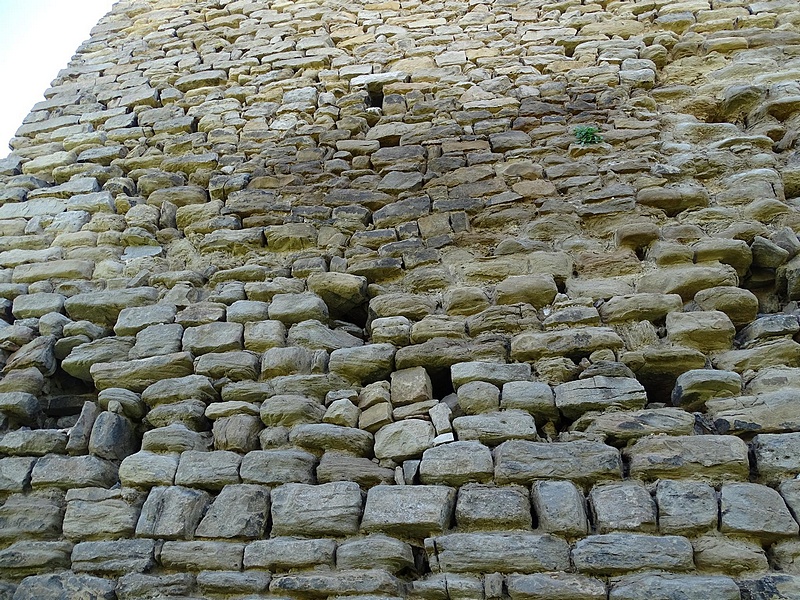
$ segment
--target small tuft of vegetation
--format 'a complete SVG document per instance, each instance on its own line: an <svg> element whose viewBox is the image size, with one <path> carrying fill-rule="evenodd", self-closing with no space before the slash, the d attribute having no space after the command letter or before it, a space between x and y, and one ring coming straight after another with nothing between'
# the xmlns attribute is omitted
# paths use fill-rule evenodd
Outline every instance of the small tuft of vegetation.
<svg viewBox="0 0 800 600"><path fill-rule="evenodd" d="M603 138L598 127L593 125L582 125L575 127L574 132L576 139L582 146L599 143L603 141Z"/></svg>

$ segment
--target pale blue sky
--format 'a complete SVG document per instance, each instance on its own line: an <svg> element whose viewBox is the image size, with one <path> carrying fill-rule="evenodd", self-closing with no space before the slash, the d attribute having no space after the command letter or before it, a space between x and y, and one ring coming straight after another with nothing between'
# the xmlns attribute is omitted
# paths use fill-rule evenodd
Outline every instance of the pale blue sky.
<svg viewBox="0 0 800 600"><path fill-rule="evenodd" d="M114 0L0 0L0 90L0 159L9 153L8 142L34 104L43 98L43 93L61 69L65 67L79 45L89 38L90 29L113 7Z"/></svg>

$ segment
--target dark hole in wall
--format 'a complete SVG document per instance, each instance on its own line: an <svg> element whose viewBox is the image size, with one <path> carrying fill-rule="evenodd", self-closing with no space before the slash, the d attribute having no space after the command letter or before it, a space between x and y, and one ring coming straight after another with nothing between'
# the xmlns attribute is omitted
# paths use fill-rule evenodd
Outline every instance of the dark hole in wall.
<svg viewBox="0 0 800 600"><path fill-rule="evenodd" d="M373 107L382 108L384 96L382 89L378 90L374 90L368 91L368 96L366 102L367 107Z"/></svg>
<svg viewBox="0 0 800 600"><path fill-rule="evenodd" d="M440 400L455 392L452 382L450 371L449 369L439 371L435 372L428 371L432 383L433 397Z"/></svg>

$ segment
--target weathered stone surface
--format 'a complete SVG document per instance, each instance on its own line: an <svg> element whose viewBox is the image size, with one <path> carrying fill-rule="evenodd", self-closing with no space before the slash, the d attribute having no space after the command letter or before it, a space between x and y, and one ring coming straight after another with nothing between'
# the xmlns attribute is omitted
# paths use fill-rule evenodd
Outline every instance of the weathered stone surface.
<svg viewBox="0 0 800 600"><path fill-rule="evenodd" d="M96 387L100 390L113 387L124 387L132 391L141 392L154 383L166 379L183 377L192 374L193 370L191 355L182 352L148 358L119 362L114 362L91 365L90 373Z"/></svg>
<svg viewBox="0 0 800 600"><path fill-rule="evenodd" d="M339 536L350 535L358 531L362 507L362 498L359 486L351 482L333 482L315 486L297 483L289 483L275 488L272 493L272 531L274 535L296 535L313 537L326 535Z"/></svg>
<svg viewBox="0 0 800 600"><path fill-rule="evenodd" d="M641 483L631 481L594 486L589 495L589 501L594 517L594 522L598 533L608 533L618 531L656 532L656 505L648 491Z"/></svg>
<svg viewBox="0 0 800 600"><path fill-rule="evenodd" d="M166 541L161 549L160 560L161 564L168 568L191 571L204 569L223 570L238 570L242 568L244 548L244 543L208 541Z"/></svg>
<svg viewBox="0 0 800 600"><path fill-rule="evenodd" d="M614 533L590 536L578 541L574 547L572 555L575 566L578 571L595 574L611 574L643 569L661 569L669 571L686 571L693 568L693 553L692 546L686 538L678 536L653 536L629 533Z"/></svg>
<svg viewBox="0 0 800 600"><path fill-rule="evenodd" d="M596 376L591 378L566 383L556 386L554 390L556 407L568 418L575 418L590 410L601 410L611 407L617 406L628 409L643 408L647 401L646 391L636 379L629 378Z"/></svg>
<svg viewBox="0 0 800 600"><path fill-rule="evenodd" d="M400 537L419 538L444 531L449 525L453 511L456 493L451 487L430 485L418 486L396 486L378 485L368 491L361 528L367 532L381 532Z"/></svg>
<svg viewBox="0 0 800 600"><path fill-rule="evenodd" d="M613 600L634 600L639 598L672 597L678 595L689 600L699 600L707 598L718 598L722 600L738 600L740 596L739 588L731 578L719 576L672 575L657 574L651 575L644 574L640 575L631 575L621 578L612 585L609 592L609 598Z"/></svg>
<svg viewBox="0 0 800 600"><path fill-rule="evenodd" d="M601 600L607 597L605 584L600 580L585 576L562 573L552 574L538 573L523 575L510 575L507 579L508 592L512 600L567 600L571 599L590 600Z"/></svg>
<svg viewBox="0 0 800 600"><path fill-rule="evenodd" d="M491 530L504 529L531 529L531 506L528 491L520 486L510 486L494 487L486 485L472 484L463 486L459 490L455 511L455 520L460 530L477 529Z"/></svg>
<svg viewBox="0 0 800 600"><path fill-rule="evenodd" d="M544 571L562 571L569 568L569 548L565 541L549 534L481 533L454 533L433 538L429 558L437 570L444 572L515 572L526 573Z"/></svg>
<svg viewBox="0 0 800 600"><path fill-rule="evenodd" d="M665 534L687 535L710 529L716 529L718 520L718 505L715 490L707 484L700 482L669 480L664 479L658 482L655 496L658 507L658 518L659 530Z"/></svg>
<svg viewBox="0 0 800 600"><path fill-rule="evenodd" d="M800 428L800 415L796 407L797 389L788 388L780 391L770 392L756 396L740 396L710 400L706 402L707 411L720 432L734 434L742 432L751 432L768 433L792 431Z"/></svg>
<svg viewBox="0 0 800 600"><path fill-rule="evenodd" d="M379 534L373 534L361 539L352 540L339 545L336 551L336 564L339 569L358 569L379 568L393 573L414 567L414 558L411 546L394 538Z"/></svg>
<svg viewBox="0 0 800 600"><path fill-rule="evenodd" d="M176 486L197 487L212 490L220 490L226 485L239 483L239 467L242 459L239 454L228 451L215 451L207 452L188 450L181 454L175 480Z"/></svg>
<svg viewBox="0 0 800 600"><path fill-rule="evenodd" d="M31 483L33 487L58 487L64 489L83 487L110 487L116 483L118 475L118 467L113 463L94 456L81 456L71 457L55 455L49 455L39 459L33 469L31 477Z"/></svg>
<svg viewBox="0 0 800 600"><path fill-rule="evenodd" d="M337 542L332 539L301 539L286 537L274 537L267 540L260 540L249 543L246 547L244 553L244 567L248 569L253 568L261 568L276 571L284 571L294 569L302 569L320 566L333 566Z"/></svg>
<svg viewBox="0 0 800 600"><path fill-rule="evenodd" d="M720 532L746 534L769 540L785 536L798 535L798 524L792 517L779 493L771 488L754 483L728 483L722 486L720 501Z"/></svg>
<svg viewBox="0 0 800 600"><path fill-rule="evenodd" d="M115 592L115 586L113 582L97 577L73 573L68 570L57 574L32 576L23 580L17 589L14 598L35 598L45 600L55 600L63 598L72 598L89 597L101 600L112 600L116 597Z"/></svg>
<svg viewBox="0 0 800 600"><path fill-rule="evenodd" d="M151 490L143 506L136 528L136 537L147 537L169 539L191 539L198 524L210 502L208 492L177 486L164 487L160 486Z"/></svg>
<svg viewBox="0 0 800 600"><path fill-rule="evenodd" d="M746 480L749 472L749 462L747 456L747 446L738 438L731 436L653 436L638 440L626 452L630 458L631 475L647 480L653 480L663 478L698 479L712 482Z"/></svg>
<svg viewBox="0 0 800 600"><path fill-rule="evenodd" d="M531 500L540 528L544 531L572 537L586 535L589 530L586 508L586 502L583 495L571 481L535 481L531 489Z"/></svg>
<svg viewBox="0 0 800 600"><path fill-rule="evenodd" d="M434 426L429 422L417 419L410 419L386 425L375 433L375 456L380 459L389 458L397 461L420 456L428 449L432 447L435 434Z"/></svg>
<svg viewBox="0 0 800 600"><path fill-rule="evenodd" d="M67 507L64 518L63 527L64 536L72 540L78 540L112 538L128 537L133 535L139 515L139 509L120 498L108 498L97 501L91 501L87 499L68 499Z"/></svg>
<svg viewBox="0 0 800 600"><path fill-rule="evenodd" d="M154 555L155 541L144 539L122 539L124 540L109 541L81 542L75 545L71 555L72 567L74 571L98 574L111 574L140 573L148 571L155 563Z"/></svg>
<svg viewBox="0 0 800 600"><path fill-rule="evenodd" d="M583 483L589 483L600 480L621 478L622 464L618 451L601 443L589 441L580 441L557 443L535 442L520 440L510 440L495 448L495 481L501 484L512 483L529 484L537 479L567 479Z"/></svg>
<svg viewBox="0 0 800 600"><path fill-rule="evenodd" d="M460 440L476 440L487 445L494 446L513 439L538 440L538 435L533 417L529 413L516 410L506 410L477 415L458 417L453 420L453 426Z"/></svg>
<svg viewBox="0 0 800 600"><path fill-rule="evenodd" d="M119 478L122 485L138 488L148 488L156 486L168 486L173 485L178 466L179 458L177 454L157 454L146 450L142 450L125 458L119 466Z"/></svg>
<svg viewBox="0 0 800 600"><path fill-rule="evenodd" d="M460 441L431 448L424 451L420 465L420 479L423 484L437 484L459 486L471 482L484 483L491 480L494 472L494 467L490 450L482 444L472 441Z"/></svg>
<svg viewBox="0 0 800 600"><path fill-rule="evenodd" d="M226 485L209 508L196 530L196 537L225 538L244 538L253 539L262 537L265 531L269 514L270 500L269 489L263 486L248 484Z"/></svg>

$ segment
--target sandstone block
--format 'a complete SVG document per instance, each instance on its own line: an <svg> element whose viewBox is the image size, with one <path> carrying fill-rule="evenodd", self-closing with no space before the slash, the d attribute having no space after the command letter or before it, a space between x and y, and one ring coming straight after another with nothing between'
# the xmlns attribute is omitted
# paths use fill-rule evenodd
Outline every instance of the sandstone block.
<svg viewBox="0 0 800 600"><path fill-rule="evenodd" d="M547 534L499 533L456 533L433 537L432 544L426 544L433 570L444 572L497 572L506 573L510 572L525 573L544 571L564 571L570 567L569 547L563 539Z"/></svg>
<svg viewBox="0 0 800 600"><path fill-rule="evenodd" d="M306 569L321 566L333 567L334 557L337 545L334 539L301 539L286 537L274 537L270 539L253 541L246 546L244 553L244 565L245 569L256 568L268 569L272 571L286 571L294 569Z"/></svg>
<svg viewBox="0 0 800 600"><path fill-rule="evenodd" d="M375 433L375 456L380 459L389 458L398 461L418 457L429 448L433 447L433 440L435 436L434 426L429 422L418 419L410 419L388 424Z"/></svg>
<svg viewBox="0 0 800 600"><path fill-rule="evenodd" d="M352 535L358 531L362 507L362 498L359 486L352 482L334 482L317 486L297 483L288 483L274 489L272 493L272 527L273 535L296 535L313 537L326 535L339 536Z"/></svg>
<svg viewBox="0 0 800 600"><path fill-rule="evenodd" d="M537 516L540 528L544 531L572 537L585 535L589 532L586 508L586 502L582 493L571 481L548 481L535 481L531 489L531 498L534 511Z"/></svg>
<svg viewBox="0 0 800 600"><path fill-rule="evenodd" d="M713 488L706 483L663 479L659 481L656 490L656 501L658 506L659 524L660 531L665 534L688 535L711 529L716 529L718 518L718 508L716 494Z"/></svg>
<svg viewBox="0 0 800 600"><path fill-rule="evenodd" d="M481 529L485 530L510 529L531 529L531 504L527 490L520 486L508 486L496 487L473 484L460 487L455 510L455 519L460 530Z"/></svg>
<svg viewBox="0 0 800 600"><path fill-rule="evenodd" d="M596 481L620 479L622 471L621 459L618 451L602 443L583 440L570 442L553 443L510 440L495 448L495 479L498 484L516 483L529 484L538 479L561 479L584 483L591 483Z"/></svg>
<svg viewBox="0 0 800 600"><path fill-rule="evenodd" d="M747 446L738 438L731 436L654 436L640 439L626 450L630 459L630 468L632 476L646 480L667 479L698 479L711 482L746 480L749 473L749 462L747 456Z"/></svg>
<svg viewBox="0 0 800 600"><path fill-rule="evenodd" d="M508 576L507 581L508 592L512 600L569 600L573 599L588 600L603 600L607 598L605 584L600 580L584 576L564 573L538 573L534 574L520 575L515 574Z"/></svg>
<svg viewBox="0 0 800 600"><path fill-rule="evenodd" d="M607 533L621 531L656 532L656 505L646 488L639 482L627 481L596 486L590 491L589 500L594 516L594 521L598 533Z"/></svg>
<svg viewBox="0 0 800 600"><path fill-rule="evenodd" d="M179 486L162 487L158 486L151 490L142 508L135 532L137 537L145 537L169 539L191 539L197 526L210 502L210 498L207 492Z"/></svg>
<svg viewBox="0 0 800 600"><path fill-rule="evenodd" d="M368 533L378 532L405 538L422 538L429 535L443 532L449 525L453 511L456 494L454 488L433 485L407 486L378 485L368 491L361 528Z"/></svg>
<svg viewBox="0 0 800 600"><path fill-rule="evenodd" d="M798 525L791 515L779 493L771 488L762 485L750 483L728 483L722 486L720 505L720 532L750 535L766 540L771 540L785 536L798 535Z"/></svg>
<svg viewBox="0 0 800 600"><path fill-rule="evenodd" d="M494 467L490 450L485 446L475 441L460 441L441 445L424 451L420 465L420 479L423 484L437 484L459 486L471 482L479 482L484 483L493 479Z"/></svg>
<svg viewBox="0 0 800 600"><path fill-rule="evenodd" d="M189 450L182 453L174 480L178 486L195 487L212 490L219 490L227 485L239 483L239 467L242 459L240 455L234 452L226 451L216 451L206 452Z"/></svg>
<svg viewBox="0 0 800 600"><path fill-rule="evenodd" d="M453 421L453 427L461 441L475 440L490 446L495 446L509 440L539 440L534 419L529 413L516 410L506 410L477 415L457 417Z"/></svg>
<svg viewBox="0 0 800 600"><path fill-rule="evenodd" d="M718 576L679 575L661 574L637 574L624 577L616 581L611 587L609 593L609 600L634 600L642 598L648 598L667 597L679 595L687 600L703 600L709 598L713 598L721 600L738 600L740 596L740 591L734 580L728 577Z"/></svg>
<svg viewBox="0 0 800 600"><path fill-rule="evenodd" d="M631 533L610 533L612 534L593 535L580 540L575 544L572 555L576 569L580 572L595 574L612 574L644 569L675 571L687 571L693 568L693 549L687 538L676 536L654 536Z"/></svg>

